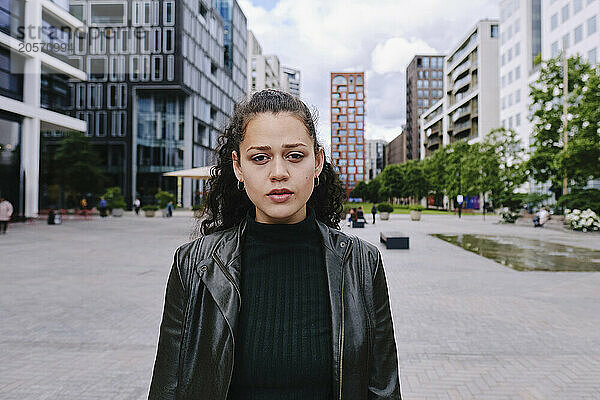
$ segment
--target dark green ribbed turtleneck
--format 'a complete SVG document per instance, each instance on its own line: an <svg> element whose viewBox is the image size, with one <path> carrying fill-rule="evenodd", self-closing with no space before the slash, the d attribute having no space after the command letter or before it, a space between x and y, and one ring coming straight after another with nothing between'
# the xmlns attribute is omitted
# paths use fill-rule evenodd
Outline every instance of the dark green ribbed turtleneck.
<svg viewBox="0 0 600 400"><path fill-rule="evenodd" d="M241 308L236 336L234 371L227 399L262 400L302 400L331 399L332 348L330 307L326 272L323 261L321 239L313 209L307 206L307 217L297 224L268 224L255 222L255 208L246 215L248 225L242 249Z"/></svg>

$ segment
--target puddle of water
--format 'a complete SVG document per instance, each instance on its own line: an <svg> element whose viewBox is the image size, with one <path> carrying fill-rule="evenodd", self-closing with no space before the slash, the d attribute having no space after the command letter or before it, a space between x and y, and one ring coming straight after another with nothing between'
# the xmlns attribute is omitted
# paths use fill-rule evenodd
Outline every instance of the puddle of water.
<svg viewBox="0 0 600 400"><path fill-rule="evenodd" d="M433 236L500 263L505 266L521 271L531 271L535 270L546 271L600 271L600 251L525 238L517 237L486 235L473 235L469 234L457 235L431 234Z"/></svg>

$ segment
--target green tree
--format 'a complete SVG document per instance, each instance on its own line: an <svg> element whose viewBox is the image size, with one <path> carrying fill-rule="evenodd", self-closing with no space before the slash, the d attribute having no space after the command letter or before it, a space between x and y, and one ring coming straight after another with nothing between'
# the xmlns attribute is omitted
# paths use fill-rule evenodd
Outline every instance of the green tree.
<svg viewBox="0 0 600 400"><path fill-rule="evenodd" d="M593 68L578 56L568 58L568 78L567 115L569 143L565 151L563 140L563 68L560 58L555 58L543 63L538 80L530 85L531 93L530 118L533 124L533 142L527 167L534 179L539 182L551 181L552 189L555 193L562 193L562 181L566 175L576 188L584 186L591 177L598 176L598 158L600 154L598 133L593 134L598 128L600 86L598 88L598 68Z"/></svg>
<svg viewBox="0 0 600 400"><path fill-rule="evenodd" d="M351 191L350 196L350 197L357 198L362 198L364 201L368 196L369 194L367 184L363 181L361 181L356 184L355 188Z"/></svg>
<svg viewBox="0 0 600 400"><path fill-rule="evenodd" d="M406 185L405 168L400 164L393 164L386 166L380 175L381 182L381 186L379 190L379 196L389 199L393 197L399 198L407 197L406 190Z"/></svg>
<svg viewBox="0 0 600 400"><path fill-rule="evenodd" d="M82 193L99 193L107 180L102 170L98 167L100 164L100 160L97 154L93 149L91 144L89 138L80 132L68 132L61 141L55 154L52 165L56 170L57 183L61 185L65 191L73 195L77 196Z"/></svg>
<svg viewBox="0 0 600 400"><path fill-rule="evenodd" d="M419 160L410 160L403 165L405 180L404 187L405 185L405 193L407 197L412 197L417 202L419 201L429 193L430 187L429 181L424 170L424 164Z"/></svg>

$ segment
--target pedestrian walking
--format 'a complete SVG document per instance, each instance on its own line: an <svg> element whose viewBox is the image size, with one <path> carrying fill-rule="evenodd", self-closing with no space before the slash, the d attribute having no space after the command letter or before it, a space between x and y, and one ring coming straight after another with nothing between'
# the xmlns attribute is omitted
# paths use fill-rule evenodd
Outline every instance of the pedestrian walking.
<svg viewBox="0 0 600 400"><path fill-rule="evenodd" d="M238 399L401 399L394 330L382 257L376 246L353 235L347 235L339 230L345 190L318 142L313 116L302 100L284 92L267 88L234 107L232 119L219 138L214 173L205 203L208 213L198 223L197 239L182 245L176 251L168 280L157 352L149 394L151 400Z"/></svg>
<svg viewBox="0 0 600 400"><path fill-rule="evenodd" d="M167 217L172 217L174 208L173 203L172 201L169 201L166 208L167 210Z"/></svg>
<svg viewBox="0 0 600 400"><path fill-rule="evenodd" d="M139 198L136 198L134 201L134 206L135 214L138 215L141 207L141 202Z"/></svg>
<svg viewBox="0 0 600 400"><path fill-rule="evenodd" d="M100 216L102 217L106 217L107 215L107 203L103 196L101 198L98 205L99 205Z"/></svg>
<svg viewBox="0 0 600 400"><path fill-rule="evenodd" d="M371 211L372 215L372 219L373 219L372 223L375 224L375 216L377 213L378 212L377 207L375 203L373 203Z"/></svg>
<svg viewBox="0 0 600 400"><path fill-rule="evenodd" d="M87 199L84 197L83 197L80 202L80 206L81 210L86 210L87 208Z"/></svg>
<svg viewBox="0 0 600 400"><path fill-rule="evenodd" d="M0 196L0 234L6 234L8 225L11 219L14 210L12 204L6 199Z"/></svg>

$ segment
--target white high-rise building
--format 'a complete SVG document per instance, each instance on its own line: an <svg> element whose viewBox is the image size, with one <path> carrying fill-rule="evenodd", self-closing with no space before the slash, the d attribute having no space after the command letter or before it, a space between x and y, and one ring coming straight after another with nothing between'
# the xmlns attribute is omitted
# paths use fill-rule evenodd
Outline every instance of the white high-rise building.
<svg viewBox="0 0 600 400"><path fill-rule="evenodd" d="M529 84L537 79L539 64L535 65L536 57L541 56L541 0L503 0L500 5L501 12L500 33L500 48L499 52L500 64L500 120L503 127L514 130L518 134L522 145L526 150L529 146L532 126L528 119L529 109Z"/></svg>
<svg viewBox="0 0 600 400"><path fill-rule="evenodd" d="M499 31L498 20L481 20L470 29L465 36L448 54L444 60L443 79L444 97L435 103L420 116L419 126L421 141L421 159L438 148L462 140L467 140L471 143L480 141L492 130L499 127L499 64L498 59Z"/></svg>
<svg viewBox="0 0 600 400"><path fill-rule="evenodd" d="M284 66L281 66L280 75L280 85L283 90L299 98L301 93L301 74L300 70L299 70Z"/></svg>
<svg viewBox="0 0 600 400"><path fill-rule="evenodd" d="M594 64L600 61L600 18L600 0L542 0L542 58L546 60L559 55L565 45L567 57L578 53L585 59Z"/></svg>
<svg viewBox="0 0 600 400"><path fill-rule="evenodd" d="M368 182L376 177L380 173L381 173L385 166L385 148L388 142L380 139L376 139L374 140L365 140L365 182Z"/></svg>
<svg viewBox="0 0 600 400"><path fill-rule="evenodd" d="M277 55L262 55L262 47L252 32L249 29L247 37L247 55L248 65L247 69L248 81L247 94L249 95L254 92L269 88L278 89L288 92L297 97L300 97L300 71L289 67L282 66Z"/></svg>
<svg viewBox="0 0 600 400"><path fill-rule="evenodd" d="M69 13L69 1L30 0L7 2L8 8L1 8L4 18L0 19L0 195L11 201L15 210L13 216L20 218L38 217L38 207L40 172L40 139L42 131L73 131L86 132L86 121L68 116L64 110L69 99L67 85L69 80L84 81L88 78L85 72L69 64L67 56L73 43L69 34L65 32L67 28L73 31L83 29L83 22ZM29 26L33 29L21 29Z"/></svg>

